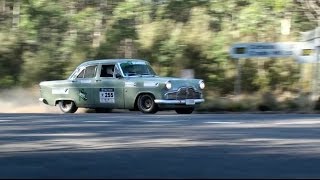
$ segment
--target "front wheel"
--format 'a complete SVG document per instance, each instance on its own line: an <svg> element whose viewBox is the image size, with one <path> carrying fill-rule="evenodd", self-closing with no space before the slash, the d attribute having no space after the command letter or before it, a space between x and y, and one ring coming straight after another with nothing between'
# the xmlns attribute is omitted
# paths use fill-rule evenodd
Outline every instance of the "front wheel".
<svg viewBox="0 0 320 180"><path fill-rule="evenodd" d="M140 95L138 99L137 105L139 110L143 113L152 114L157 112L158 111L158 107L156 103L154 101L154 97L152 95L148 94L142 94L144 95Z"/></svg>
<svg viewBox="0 0 320 180"><path fill-rule="evenodd" d="M78 108L73 101L67 100L61 100L63 101L59 101L59 107L62 112L67 113L72 113L76 112Z"/></svg>
<svg viewBox="0 0 320 180"><path fill-rule="evenodd" d="M175 111L179 114L191 114L194 110L194 108L178 108L180 109L175 109Z"/></svg>

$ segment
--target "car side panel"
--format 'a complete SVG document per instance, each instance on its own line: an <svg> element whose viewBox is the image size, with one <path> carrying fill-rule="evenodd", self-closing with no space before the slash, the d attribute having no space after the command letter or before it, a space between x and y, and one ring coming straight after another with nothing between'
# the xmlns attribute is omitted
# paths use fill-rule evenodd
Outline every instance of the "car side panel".
<svg viewBox="0 0 320 180"><path fill-rule="evenodd" d="M82 79L80 80L73 80L70 87L70 93L68 97L74 100L74 101L78 107L92 107L94 104L94 100L92 94L92 92L93 90L91 85L93 81L93 79Z"/></svg>
<svg viewBox="0 0 320 180"><path fill-rule="evenodd" d="M96 83L95 81L92 85L93 89L92 95L94 99L95 103L95 107L108 108L120 108L118 109L124 108L124 82L122 79L112 78L97 78Z"/></svg>
<svg viewBox="0 0 320 180"><path fill-rule="evenodd" d="M125 107L126 109L130 109L134 108L136 98L141 94L146 94L144 93L152 94L157 99L162 98L162 89L159 87L153 86L155 87L146 87L143 81L138 82L130 81L127 80L125 83L124 93L125 103Z"/></svg>

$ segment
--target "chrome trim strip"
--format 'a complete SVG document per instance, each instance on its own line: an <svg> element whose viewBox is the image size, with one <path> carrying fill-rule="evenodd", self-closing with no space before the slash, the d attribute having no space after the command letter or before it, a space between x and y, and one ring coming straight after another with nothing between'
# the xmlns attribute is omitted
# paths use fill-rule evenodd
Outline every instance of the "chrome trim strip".
<svg viewBox="0 0 320 180"><path fill-rule="evenodd" d="M186 88L186 97L184 97L181 99L188 98L187 96L189 95L189 93L188 89L191 88L193 89L194 93L197 93L201 96L199 97L194 96L192 97L188 97L191 98L202 98L202 93L203 92L199 91L191 86L187 87L183 86L184 87L181 87L178 89L174 91L170 91L164 94L165 99L167 99L180 100L178 99L182 97L178 97L178 93L182 92L181 91L181 89ZM172 96L170 99L169 96Z"/></svg>
<svg viewBox="0 0 320 180"><path fill-rule="evenodd" d="M185 99L183 100L169 100L159 99L155 99L154 102L158 104L186 104L186 100ZM205 101L204 99L191 99L189 100L194 100L195 103L201 103Z"/></svg>
<svg viewBox="0 0 320 180"><path fill-rule="evenodd" d="M186 88L187 89L191 88L195 91L194 92L198 93L202 93L202 91L197 89L197 88L192 87L194 86L183 86L181 87L180 87L176 90L169 90L169 91L165 93L165 96L169 95L167 94L178 93L181 89Z"/></svg>
<svg viewBox="0 0 320 180"><path fill-rule="evenodd" d="M127 77L125 76L124 75L124 74L121 67L121 63L119 62L117 62L115 66L117 66L118 70L119 69L122 76L123 77ZM115 72L115 69L114 70Z"/></svg>
<svg viewBox="0 0 320 180"><path fill-rule="evenodd" d="M186 89L190 88L193 88L194 91L198 93L201 93L201 91L199 91L191 86L185 87L187 86L182 86L184 87L180 87L176 90L171 90L165 93L165 95L173 93L177 93L183 88L188 88Z"/></svg>

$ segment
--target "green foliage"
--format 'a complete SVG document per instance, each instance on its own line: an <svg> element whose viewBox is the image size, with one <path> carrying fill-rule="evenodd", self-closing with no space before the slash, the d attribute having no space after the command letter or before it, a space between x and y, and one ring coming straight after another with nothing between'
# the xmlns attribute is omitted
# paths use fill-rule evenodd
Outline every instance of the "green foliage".
<svg viewBox="0 0 320 180"><path fill-rule="evenodd" d="M44 79L52 80L61 79L63 78L64 72L64 66L63 62L58 59L57 60L58 56L54 53L56 52L51 51L52 47L49 45L43 48L36 53L27 52L23 55L24 63L24 64L20 79L22 84L25 85L30 85L30 83L38 83Z"/></svg>
<svg viewBox="0 0 320 180"><path fill-rule="evenodd" d="M0 49L0 88L5 88L10 87L16 85L17 80L21 70L21 66L20 66L22 59L21 54L22 48L20 44L19 45L19 40L17 35L9 32L4 33L0 31L0 40L1 44Z"/></svg>
<svg viewBox="0 0 320 180"><path fill-rule="evenodd" d="M260 80L255 80L260 77L258 75L257 77L258 71L257 67L255 64L253 60L247 59L246 59L242 66L241 72L242 82L242 88L244 92L253 92L259 90L259 82L256 82Z"/></svg>
<svg viewBox="0 0 320 180"><path fill-rule="evenodd" d="M274 94L270 92L267 92L262 94L262 101L258 106L258 110L263 111L279 110L277 109L279 108L277 100Z"/></svg>
<svg viewBox="0 0 320 180"><path fill-rule="evenodd" d="M295 81L296 83L299 79L299 68L297 63L293 62L291 62L293 61L288 59L282 62L278 60L272 60L265 66L265 70L266 68L268 72L268 77L269 81L268 85L271 89L272 90L278 90L276 89L285 90L291 90L295 85Z"/></svg>
<svg viewBox="0 0 320 180"><path fill-rule="evenodd" d="M229 56L229 47L236 42L272 42L281 41L285 38L289 41L296 41L300 36L299 32L309 30L315 27L315 23L309 21L302 12L290 10L298 8L299 4L286 0L190 0L186 1L176 0L165 1L151 0L124 0L118 1L84 0L80 1L50 0L26 0L24 1L5 1L5 10L0 18L0 66L5 68L0 68L0 88L16 85L32 85L44 80L63 79L70 75L74 68L83 61L90 59L123 58L127 48L125 42L130 39L132 54L132 58L140 58L149 60L159 74L169 76L179 76L182 69L189 68L194 69L195 77L204 79L206 83L206 93L210 94L212 92L222 95L232 94L237 74L236 61ZM291 59L265 59L261 61L256 59L242 60L241 79L242 92L249 93L276 91L292 91L300 86L300 78L299 66ZM292 19L291 35L284 37L280 34L281 19L287 12ZM249 109L235 101L228 109ZM16 17L19 26L15 27L13 22ZM19 9L19 12L13 12L13 9ZM12 8L19 5L20 8Z"/></svg>

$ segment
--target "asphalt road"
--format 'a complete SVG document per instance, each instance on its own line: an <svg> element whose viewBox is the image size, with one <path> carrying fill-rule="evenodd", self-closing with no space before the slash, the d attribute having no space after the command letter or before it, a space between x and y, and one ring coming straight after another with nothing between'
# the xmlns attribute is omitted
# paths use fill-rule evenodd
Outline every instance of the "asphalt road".
<svg viewBox="0 0 320 180"><path fill-rule="evenodd" d="M180 115L164 112L154 115L144 115L138 112L125 112L123 113L97 114L0 114L0 178L113 178L272 178L320 178L320 115L316 114L202 114Z"/></svg>

